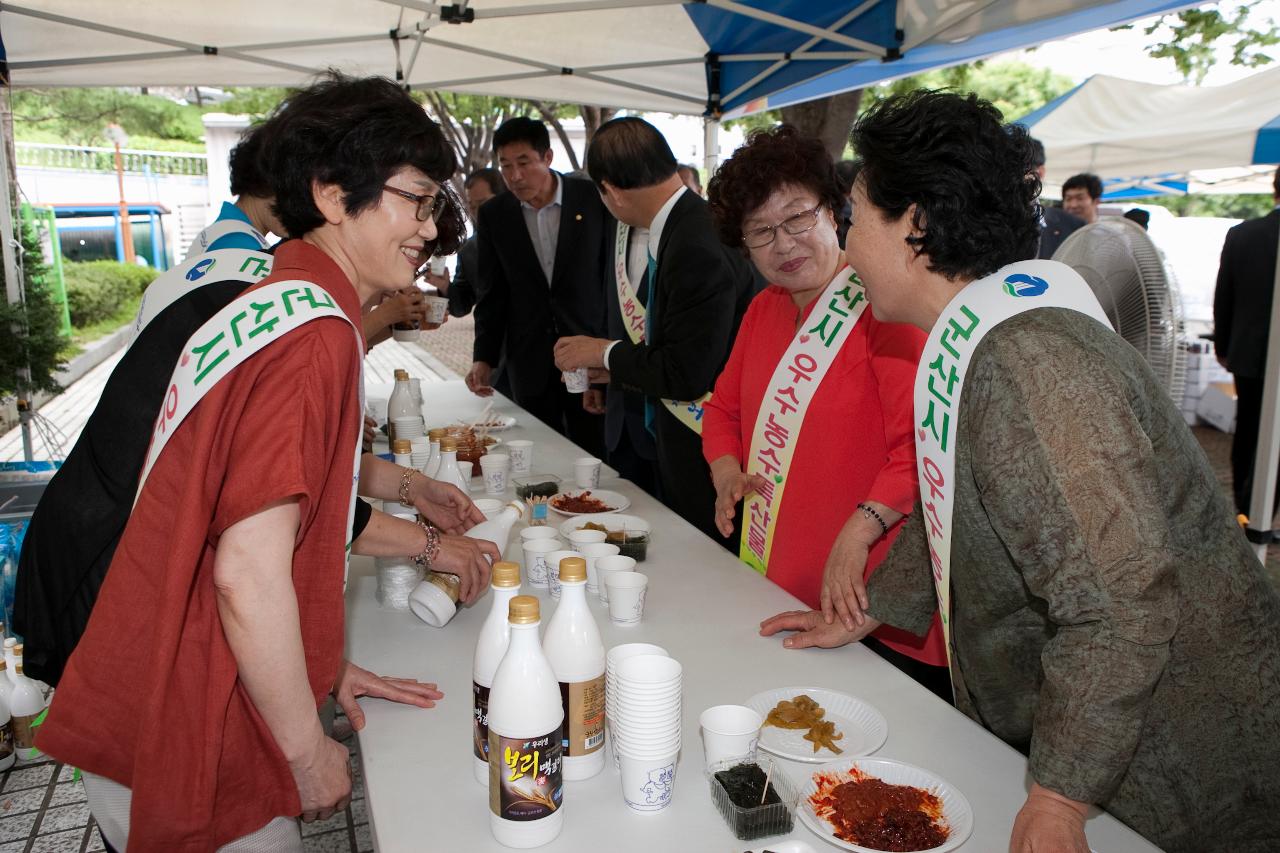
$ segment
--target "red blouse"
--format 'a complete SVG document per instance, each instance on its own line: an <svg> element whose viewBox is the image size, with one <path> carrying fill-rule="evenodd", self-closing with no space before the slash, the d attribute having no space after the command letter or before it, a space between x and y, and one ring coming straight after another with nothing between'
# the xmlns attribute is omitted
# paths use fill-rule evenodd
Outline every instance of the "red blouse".
<svg viewBox="0 0 1280 853"><path fill-rule="evenodd" d="M151 472L121 540L80 643L71 657L37 741L41 749L64 761L132 788L130 850L182 853L211 850L258 829L275 817L300 814L299 795L287 762L238 678L237 666L222 629L213 582L214 555L222 531L283 497L298 496L301 524L294 553L293 576L309 681L318 704L332 688L343 653L344 563L354 443L362 422L357 392L363 352L347 322L326 318L311 321L252 356L210 391L177 430ZM297 239L280 246L269 282L302 278L322 285L359 330L361 310L354 288L325 253Z"/></svg>
<svg viewBox="0 0 1280 853"><path fill-rule="evenodd" d="M874 500L908 514L918 496L913 424L913 390L916 367L926 336L910 325L880 323L867 309L845 342L810 403L787 477L789 482L777 518L767 577L814 609L819 607L824 564L839 532L860 501ZM742 461L749 453L752 432L768 383L795 334L797 310L787 290L772 285L754 298L744 317L728 361L704 410L703 451L708 463L728 454ZM925 639L886 625L873 635L904 654L933 665L945 665L947 658L937 615ZM864 577L869 577L885 555L901 527L900 521L871 549ZM802 313L807 318L819 300L815 300Z"/></svg>

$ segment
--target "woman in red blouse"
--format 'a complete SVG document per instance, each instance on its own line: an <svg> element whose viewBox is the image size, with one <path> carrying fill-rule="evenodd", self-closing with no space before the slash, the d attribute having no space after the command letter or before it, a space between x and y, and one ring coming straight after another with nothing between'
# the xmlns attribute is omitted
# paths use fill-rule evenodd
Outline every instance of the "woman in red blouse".
<svg viewBox="0 0 1280 853"><path fill-rule="evenodd" d="M732 535L737 503L744 500L741 554L746 562L804 602L811 612L796 611L765 621L767 635L796 620L839 620L848 632L863 622L864 581L884 557L918 494L912 425L913 383L924 336L914 327L878 322L866 307L865 294L845 260L835 227L843 202L831 159L820 143L784 126L755 134L718 170L707 191L723 242L743 249L771 285L754 299L745 316L728 361L704 410L703 446L717 492L716 519L722 534ZM877 630L868 645L943 697L951 694L941 630L937 618L924 638L893 628ZM805 633L788 638L787 644L804 643Z"/></svg>

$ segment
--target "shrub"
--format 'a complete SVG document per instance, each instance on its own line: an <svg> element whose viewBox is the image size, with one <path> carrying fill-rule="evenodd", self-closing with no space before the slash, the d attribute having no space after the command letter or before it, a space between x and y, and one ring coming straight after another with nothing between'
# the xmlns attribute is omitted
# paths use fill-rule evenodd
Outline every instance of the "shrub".
<svg viewBox="0 0 1280 853"><path fill-rule="evenodd" d="M71 322L74 327L81 328L108 319L131 299L141 294L159 273L153 268L130 265L113 261L99 260L86 262L64 262L63 267Z"/></svg>

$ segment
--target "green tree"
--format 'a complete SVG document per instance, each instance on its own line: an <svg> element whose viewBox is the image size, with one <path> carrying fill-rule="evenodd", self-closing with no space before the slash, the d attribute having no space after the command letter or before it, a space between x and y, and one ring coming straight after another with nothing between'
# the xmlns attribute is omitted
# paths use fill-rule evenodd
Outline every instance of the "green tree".
<svg viewBox="0 0 1280 853"><path fill-rule="evenodd" d="M1143 204L1163 206L1178 216L1195 216L1245 219L1261 217L1267 214L1274 205L1274 198L1269 194L1242 194L1222 195L1197 194L1185 196L1144 198L1139 200Z"/></svg>
<svg viewBox="0 0 1280 853"><path fill-rule="evenodd" d="M1263 9L1274 8L1274 4L1265 4L1259 0L1246 2L1207 4L1199 8L1161 16L1143 29L1144 35L1155 38L1146 50L1151 57L1171 59L1185 79L1199 84L1215 63L1220 42L1225 40L1230 44L1232 65L1254 68L1269 64L1274 58L1265 50L1280 43L1280 30L1275 20L1264 15Z"/></svg>
<svg viewBox="0 0 1280 853"><path fill-rule="evenodd" d="M6 298L0 298L0 350L0 397L37 391L55 391L60 389L54 375L64 365L58 354L66 342L61 334L60 308L55 301L47 278L48 272L36 232L29 222L23 221L21 232L21 243L23 276L23 303L10 304ZM20 382L20 370L30 368L30 384ZM7 279L7 273L0 269L0 280Z"/></svg>
<svg viewBox="0 0 1280 853"><path fill-rule="evenodd" d="M204 132L199 109L193 106L179 104L167 98L114 88L16 89L11 96L16 139L26 139L35 136L47 141L52 136L71 144L86 145L109 145L103 133L107 124L118 123L132 137L182 141L195 144L202 143Z"/></svg>

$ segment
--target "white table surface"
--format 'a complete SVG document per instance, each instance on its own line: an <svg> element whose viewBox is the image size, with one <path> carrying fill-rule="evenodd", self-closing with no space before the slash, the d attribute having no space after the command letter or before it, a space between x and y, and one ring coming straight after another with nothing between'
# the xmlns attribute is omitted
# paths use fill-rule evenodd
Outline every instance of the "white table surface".
<svg viewBox="0 0 1280 853"><path fill-rule="evenodd" d="M590 780L565 783L563 832L547 851L736 852L765 849L767 843L738 841L715 809L705 777L698 714L708 706L742 702L757 692L778 687L824 687L853 694L877 707L889 722L888 740L875 755L905 761L934 771L964 792L975 813L974 832L960 850L970 853L1002 853L1029 785L1024 757L858 644L834 650L785 650L778 639L757 636L758 622L776 612L802 606L795 598L753 571L638 488L607 468L600 486L629 496L631 512L653 523L647 560L636 568L650 577L643 623L626 628L612 625L603 604L591 604L606 647L636 641L659 643L684 665L683 747L671 806L658 814L638 814L625 807L611 757L603 772ZM473 779L471 742L471 668L475 639L492 601L488 594L441 629L431 628L408 612L385 611L376 603L373 560L354 558L347 590L347 655L356 663L379 673L436 682L446 697L430 711L365 698L366 725L359 735L369 814L376 849L390 853L431 850L467 853L507 850L490 835L487 789ZM501 436L534 440L534 470L572 480L572 462L582 451L506 399L496 396L495 412L517 416L519 423ZM484 404L457 381L424 386L428 427L478 416ZM1088 839L1097 853L1124 853L1157 849L1110 816L1099 812L1088 820ZM808 841L820 853L840 849L819 839L797 820L790 838ZM779 761L797 783L816 765ZM504 556L522 563L517 526ZM543 626L555 606L545 590L535 591L543 601ZM391 389L374 386L368 394L385 398Z"/></svg>

